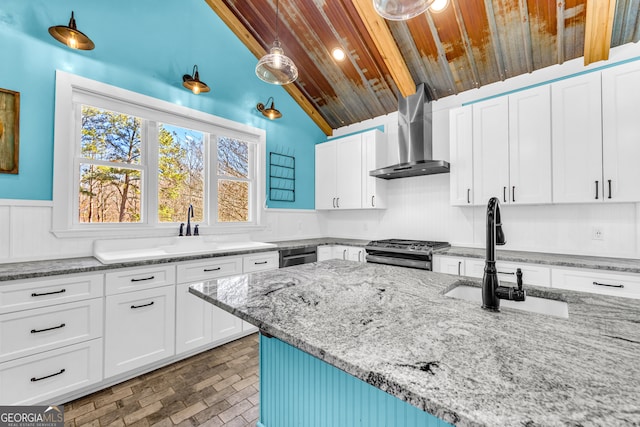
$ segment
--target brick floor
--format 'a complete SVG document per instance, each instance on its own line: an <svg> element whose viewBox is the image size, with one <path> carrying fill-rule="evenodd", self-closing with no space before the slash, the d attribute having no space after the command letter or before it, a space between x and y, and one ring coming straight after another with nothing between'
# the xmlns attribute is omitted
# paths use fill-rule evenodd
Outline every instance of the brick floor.
<svg viewBox="0 0 640 427"><path fill-rule="evenodd" d="M259 416L258 397L259 381L257 373L258 355L258 335L254 334L194 356L65 404L65 427L92 426L98 427L107 426L131 427L136 426L167 427L172 426L255 427Z"/></svg>

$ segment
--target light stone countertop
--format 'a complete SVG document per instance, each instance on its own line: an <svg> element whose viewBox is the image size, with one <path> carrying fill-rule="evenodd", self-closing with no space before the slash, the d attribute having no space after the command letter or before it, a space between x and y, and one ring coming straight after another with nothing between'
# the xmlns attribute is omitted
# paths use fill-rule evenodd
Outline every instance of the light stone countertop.
<svg viewBox="0 0 640 427"><path fill-rule="evenodd" d="M257 326L262 330L419 408L459 426L640 426L640 309L638 300L540 288L527 287L529 294L567 300L569 307L569 320L508 309L496 314L482 310L478 304L445 297L444 292L461 283L479 283L455 276L392 266L332 260L271 271L242 275L210 281L192 287L191 292Z"/></svg>

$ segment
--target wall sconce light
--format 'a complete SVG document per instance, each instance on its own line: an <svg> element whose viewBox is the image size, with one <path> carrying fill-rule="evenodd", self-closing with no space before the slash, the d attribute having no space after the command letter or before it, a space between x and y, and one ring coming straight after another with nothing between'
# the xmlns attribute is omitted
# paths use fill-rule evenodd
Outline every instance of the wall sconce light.
<svg viewBox="0 0 640 427"><path fill-rule="evenodd" d="M256 105L257 110L261 112L264 116L272 120L277 119L282 117L282 113L274 107L274 102L273 97L268 97L267 104L269 103L269 100L271 100L271 104L266 109L264 104L260 103Z"/></svg>
<svg viewBox="0 0 640 427"><path fill-rule="evenodd" d="M61 25L49 27L48 31L55 39L73 49L84 50L92 50L95 46L94 42L86 35L78 30L76 24L73 11L72 11L70 20L68 26Z"/></svg>
<svg viewBox="0 0 640 427"><path fill-rule="evenodd" d="M195 95L203 92L209 92L210 89L204 82L200 81L199 76L198 69L197 65L194 65L192 76L187 74L183 75L183 86L188 89L192 91Z"/></svg>

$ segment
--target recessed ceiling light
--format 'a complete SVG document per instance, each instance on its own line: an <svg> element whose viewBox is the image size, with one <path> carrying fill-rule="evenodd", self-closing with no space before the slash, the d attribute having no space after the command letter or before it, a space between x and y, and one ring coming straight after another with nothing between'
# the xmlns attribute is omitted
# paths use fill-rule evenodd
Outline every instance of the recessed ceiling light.
<svg viewBox="0 0 640 427"><path fill-rule="evenodd" d="M344 60L346 56L344 51L341 48L337 47L332 50L332 55L334 59L338 61L342 61Z"/></svg>
<svg viewBox="0 0 640 427"><path fill-rule="evenodd" d="M428 10L435 12L439 12L443 10L448 4L448 0L435 0L431 5Z"/></svg>

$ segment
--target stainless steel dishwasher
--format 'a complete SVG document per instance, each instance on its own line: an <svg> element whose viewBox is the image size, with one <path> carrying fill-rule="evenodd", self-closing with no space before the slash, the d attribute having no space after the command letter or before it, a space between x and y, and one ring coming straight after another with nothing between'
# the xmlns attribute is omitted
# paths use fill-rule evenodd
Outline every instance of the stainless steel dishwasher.
<svg viewBox="0 0 640 427"><path fill-rule="evenodd" d="M316 262L317 260L317 246L307 246L303 247L290 249L281 249L279 252L280 257L279 262L279 266L280 268L302 264Z"/></svg>

